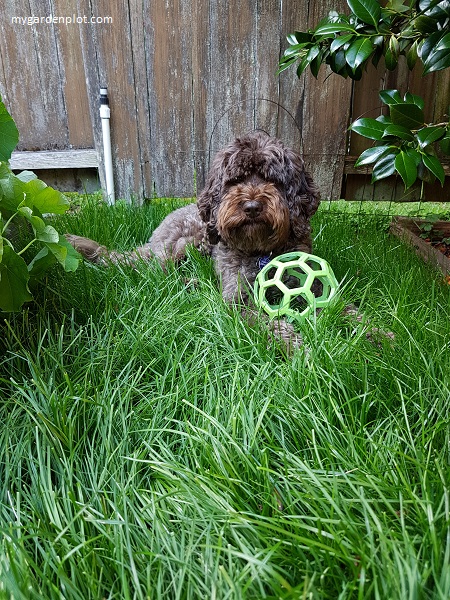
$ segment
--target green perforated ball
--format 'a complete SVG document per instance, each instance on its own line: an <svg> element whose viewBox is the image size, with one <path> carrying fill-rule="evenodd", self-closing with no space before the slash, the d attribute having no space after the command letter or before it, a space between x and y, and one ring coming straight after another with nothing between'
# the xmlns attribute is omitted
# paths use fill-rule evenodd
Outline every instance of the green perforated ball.
<svg viewBox="0 0 450 600"><path fill-rule="evenodd" d="M254 295L256 304L260 307L272 318L283 316L301 321L310 315L318 308L325 308L335 296L338 288L338 282L329 264L323 259L317 256L303 252L291 252L277 257L266 264L257 276L254 287Z"/></svg>

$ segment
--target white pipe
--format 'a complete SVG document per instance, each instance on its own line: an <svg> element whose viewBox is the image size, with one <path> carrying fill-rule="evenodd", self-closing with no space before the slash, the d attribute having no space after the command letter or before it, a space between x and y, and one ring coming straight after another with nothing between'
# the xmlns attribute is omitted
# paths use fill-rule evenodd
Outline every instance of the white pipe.
<svg viewBox="0 0 450 600"><path fill-rule="evenodd" d="M110 124L110 113L109 102L107 92L107 87L100 87L100 114L102 125L105 177L107 200L107 204L114 204L115 200L115 196L113 174L112 156L111 149Z"/></svg>

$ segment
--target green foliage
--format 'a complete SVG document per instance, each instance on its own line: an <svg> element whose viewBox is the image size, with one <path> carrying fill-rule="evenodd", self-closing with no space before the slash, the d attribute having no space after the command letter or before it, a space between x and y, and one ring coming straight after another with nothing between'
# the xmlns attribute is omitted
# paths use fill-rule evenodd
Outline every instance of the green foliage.
<svg viewBox="0 0 450 600"><path fill-rule="evenodd" d="M58 263L67 271L73 271L77 269L79 255L51 225L47 224L43 216L44 213L63 214L69 207L69 202L64 195L48 186L37 178L33 173L25 171L16 176L12 172L8 163L12 152L18 141L18 132L13 120L0 99L0 310L7 312L19 311L23 304L33 299L30 289L53 264ZM36 253L29 252L32 246L38 249Z"/></svg>
<svg viewBox="0 0 450 600"><path fill-rule="evenodd" d="M376 0L346 0L351 11L348 16L332 10L316 27L305 32L294 32L288 36L289 47L285 52L280 62L279 71L283 71L294 63L299 62L296 75L300 76L308 67L316 78L321 64L328 64L334 72L342 76L357 80L361 78L364 66L370 61L376 66L382 56L389 71L397 66L400 55L404 55L411 70L418 59L423 63L423 75L450 67L450 10L447 2L442 0L418 0L414 1L390 0L383 6L381 2Z"/></svg>
<svg viewBox="0 0 450 600"><path fill-rule="evenodd" d="M357 80L361 79L364 67L371 61L375 67L383 56L386 68L392 70L396 68L400 55L404 55L409 69L413 69L418 59L423 63L422 75L450 67L450 10L448 1L432 0L388 0L387 4L376 0L346 0L352 13L345 15L333 11L314 28L307 31L291 33L287 38L290 45L279 62L279 73L299 61L296 75L300 76L309 67L316 78L322 64L328 64L332 71L346 78ZM363 152L357 161L356 166L373 164L372 183L397 173L401 176L407 190L419 179L433 183L437 178L444 186L445 173L437 154L437 143L444 154L450 155L450 122L435 124L425 124L423 99L408 92L402 97L397 89L380 91L381 100L389 107L389 117L360 118L351 125L350 130L374 141L374 146Z"/></svg>
<svg viewBox="0 0 450 600"><path fill-rule="evenodd" d="M361 166L373 164L372 183L397 172L401 177L407 189L412 186L418 178L427 182L433 182L437 179L444 185L445 173L436 151L439 141L442 150L448 150L445 140L449 139L450 131L450 124L446 123L429 125L424 123L423 100L418 96L408 93L402 97L397 90L385 90L380 93L380 98L389 107L389 116L381 116L375 119L371 118L361 118L357 120L350 126L351 130L367 138L374 140L375 145L362 153L354 166Z"/></svg>

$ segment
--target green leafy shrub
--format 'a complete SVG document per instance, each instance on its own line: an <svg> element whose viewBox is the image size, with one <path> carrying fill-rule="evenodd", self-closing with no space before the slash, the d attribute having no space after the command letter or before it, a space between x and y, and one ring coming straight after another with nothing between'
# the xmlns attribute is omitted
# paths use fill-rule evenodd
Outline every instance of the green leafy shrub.
<svg viewBox="0 0 450 600"><path fill-rule="evenodd" d="M381 99L389 108L389 116L381 116L377 118L360 118L350 126L351 130L374 141L375 145L362 153L354 165L359 166L373 164L372 182L385 178L397 172L402 178L406 189L412 186L417 179L432 183L437 178L444 186L445 172L437 154L438 141L442 152L450 155L450 123L426 124L424 114L424 100L420 97L407 92L403 98L397 90L386 90L379 93Z"/></svg>
<svg viewBox="0 0 450 600"><path fill-rule="evenodd" d="M28 170L14 176L8 162L18 141L18 131L13 120L0 99L0 311L11 312L20 310L24 303L33 299L31 289L52 265L59 263L67 272L76 270L79 260L79 255L65 239L50 225L45 220L43 215L48 213L61 214L70 208L69 202L64 195L48 186Z"/></svg>
<svg viewBox="0 0 450 600"><path fill-rule="evenodd" d="M392 70L396 68L400 56L404 54L409 69L413 69L419 59L423 63L422 75L450 67L450 6L447 0L389 0L385 3L375 0L346 0L351 12L348 16L333 11L314 28L304 32L295 32L288 36L289 46L280 61L279 73L298 62L297 73L299 77L308 67L316 78L321 65L326 64L338 75L356 80L361 79L364 69L370 61L376 66L383 56L386 68ZM351 130L374 141L374 146L363 152L357 161L356 166L373 164L372 183L398 172L407 189L418 179L431 183L437 178L443 186L445 175L437 150L450 156L450 123L425 124L423 99L410 93L401 96L397 90L380 91L381 100L389 107L389 116L381 116L375 119L360 118L350 126Z"/></svg>

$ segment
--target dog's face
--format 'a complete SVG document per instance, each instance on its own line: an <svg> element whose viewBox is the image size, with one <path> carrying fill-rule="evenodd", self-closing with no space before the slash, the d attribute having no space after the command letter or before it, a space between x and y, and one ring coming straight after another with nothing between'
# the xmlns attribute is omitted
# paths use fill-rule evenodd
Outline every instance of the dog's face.
<svg viewBox="0 0 450 600"><path fill-rule="evenodd" d="M290 231L290 220L288 206L273 183L261 182L259 183L241 183L232 185L224 194L218 207L217 214L216 227L219 237L229 246L247 254L262 253L267 253L286 244Z"/></svg>
<svg viewBox="0 0 450 600"><path fill-rule="evenodd" d="M311 250L309 218L319 206L318 194L310 176L305 171L301 157L277 140L262 132L255 132L235 141L217 154L204 189L198 199L198 208L206 227L209 243L216 244L221 240L231 248L249 254L266 254L275 250L300 249Z"/></svg>

